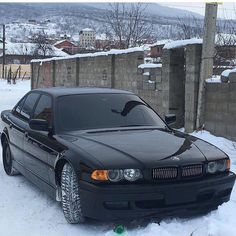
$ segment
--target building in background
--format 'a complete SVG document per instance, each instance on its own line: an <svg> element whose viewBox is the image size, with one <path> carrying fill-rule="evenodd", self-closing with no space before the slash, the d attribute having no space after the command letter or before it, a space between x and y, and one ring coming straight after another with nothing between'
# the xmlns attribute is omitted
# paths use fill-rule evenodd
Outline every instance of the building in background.
<svg viewBox="0 0 236 236"><path fill-rule="evenodd" d="M150 46L150 56L153 60L153 62L160 62L161 60L161 59L163 52L163 48L165 44L170 42L173 40L169 40L170 39L166 40L162 40L158 41L155 43L151 45Z"/></svg>
<svg viewBox="0 0 236 236"><path fill-rule="evenodd" d="M78 45L70 41L71 40L63 39L65 40L56 41L58 42L54 43L54 46L59 49L60 49L65 52L71 55L78 53L78 47L79 49Z"/></svg>
<svg viewBox="0 0 236 236"><path fill-rule="evenodd" d="M79 46L82 48L95 48L95 41L96 35L94 30L90 28L86 28L82 30L81 30L79 34L80 38L79 36Z"/></svg>

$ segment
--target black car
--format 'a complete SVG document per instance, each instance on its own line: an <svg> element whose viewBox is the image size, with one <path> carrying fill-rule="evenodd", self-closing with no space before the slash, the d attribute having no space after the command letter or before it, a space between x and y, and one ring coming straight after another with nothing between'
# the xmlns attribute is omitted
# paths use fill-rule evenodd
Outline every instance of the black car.
<svg viewBox="0 0 236 236"><path fill-rule="evenodd" d="M23 97L12 110L6 110L1 113L2 124L1 133L1 142L3 149L3 163L5 171L8 175L22 174L56 200L61 202L66 220L70 223L81 223L87 218L110 221L170 216L200 213L214 209L219 205L229 200L236 176L230 170L230 161L228 156L216 147L202 140L170 128L167 124L176 118L172 115L166 116L166 123L161 119L150 106L137 96L130 92L120 90L96 88L49 88L32 90Z"/></svg>

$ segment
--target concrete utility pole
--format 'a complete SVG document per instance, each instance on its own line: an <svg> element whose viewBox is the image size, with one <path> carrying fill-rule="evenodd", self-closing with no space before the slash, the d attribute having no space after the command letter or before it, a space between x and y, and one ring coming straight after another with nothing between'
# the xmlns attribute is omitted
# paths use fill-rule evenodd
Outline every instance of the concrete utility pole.
<svg viewBox="0 0 236 236"><path fill-rule="evenodd" d="M2 37L3 43L2 41L3 45L3 49L2 64L2 78L4 78L5 74L5 26L3 23L3 39Z"/></svg>
<svg viewBox="0 0 236 236"><path fill-rule="evenodd" d="M206 3L205 11L204 28L204 32L202 50L202 57L201 64L200 79L199 83L198 100L197 111L196 128L199 129L203 128L204 123L205 97L205 80L213 75L213 61L215 46L216 21L217 17L217 10L218 4L216 3Z"/></svg>

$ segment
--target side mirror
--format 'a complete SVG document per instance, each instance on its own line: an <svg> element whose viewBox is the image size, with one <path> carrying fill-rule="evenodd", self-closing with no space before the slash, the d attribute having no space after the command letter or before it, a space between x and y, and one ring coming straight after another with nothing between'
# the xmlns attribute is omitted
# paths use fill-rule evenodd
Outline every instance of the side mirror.
<svg viewBox="0 0 236 236"><path fill-rule="evenodd" d="M45 131L49 131L49 125L48 121L40 119L32 119L29 121L29 125L32 130Z"/></svg>
<svg viewBox="0 0 236 236"><path fill-rule="evenodd" d="M174 124L176 121L176 115L174 114L169 114L165 115L165 122L169 125Z"/></svg>

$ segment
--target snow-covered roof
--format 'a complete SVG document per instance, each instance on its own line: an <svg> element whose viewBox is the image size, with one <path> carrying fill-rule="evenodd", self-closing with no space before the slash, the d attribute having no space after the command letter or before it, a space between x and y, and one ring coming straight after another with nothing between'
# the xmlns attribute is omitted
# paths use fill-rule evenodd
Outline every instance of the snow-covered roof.
<svg viewBox="0 0 236 236"><path fill-rule="evenodd" d="M66 39L62 39L64 40L57 41L57 42L53 44L55 46L64 42L67 41L75 46L76 46L74 43Z"/></svg>
<svg viewBox="0 0 236 236"><path fill-rule="evenodd" d="M109 51L103 52L90 53L82 54L75 54L75 55L59 57L60 58L54 57L50 58L41 60L42 59L39 59L31 60L32 63L39 62L44 62L56 60L60 60L71 59L87 57L105 56L113 55L117 55L129 53L136 52L142 52L144 51L142 47L136 47L132 48L124 49L121 50L117 49L113 49Z"/></svg>
<svg viewBox="0 0 236 236"><path fill-rule="evenodd" d="M162 66L162 64L158 63L160 64L149 63L145 63L147 64L141 64L137 67L140 69L144 69L155 68L161 68Z"/></svg>
<svg viewBox="0 0 236 236"><path fill-rule="evenodd" d="M93 29L89 28L85 28L81 30L84 31L91 31L89 32L94 31Z"/></svg>
<svg viewBox="0 0 236 236"><path fill-rule="evenodd" d="M167 39L163 39L165 40L160 40L156 42L155 43L150 45L150 47L161 46L159 45L164 45L173 41L174 40Z"/></svg>
<svg viewBox="0 0 236 236"><path fill-rule="evenodd" d="M18 43L6 42L6 55L35 55L35 52L37 48L37 44L33 43ZM50 45L48 46L52 49L46 51L46 56L67 56L68 54L57 48L52 45ZM40 55L44 55L42 51L41 50L37 50L37 53Z"/></svg>
<svg viewBox="0 0 236 236"><path fill-rule="evenodd" d="M175 41L165 44L166 45L162 48L167 49L171 49L175 48L184 47L188 45L195 44L202 44L203 40L201 39L195 38L191 38L193 39L179 40Z"/></svg>

